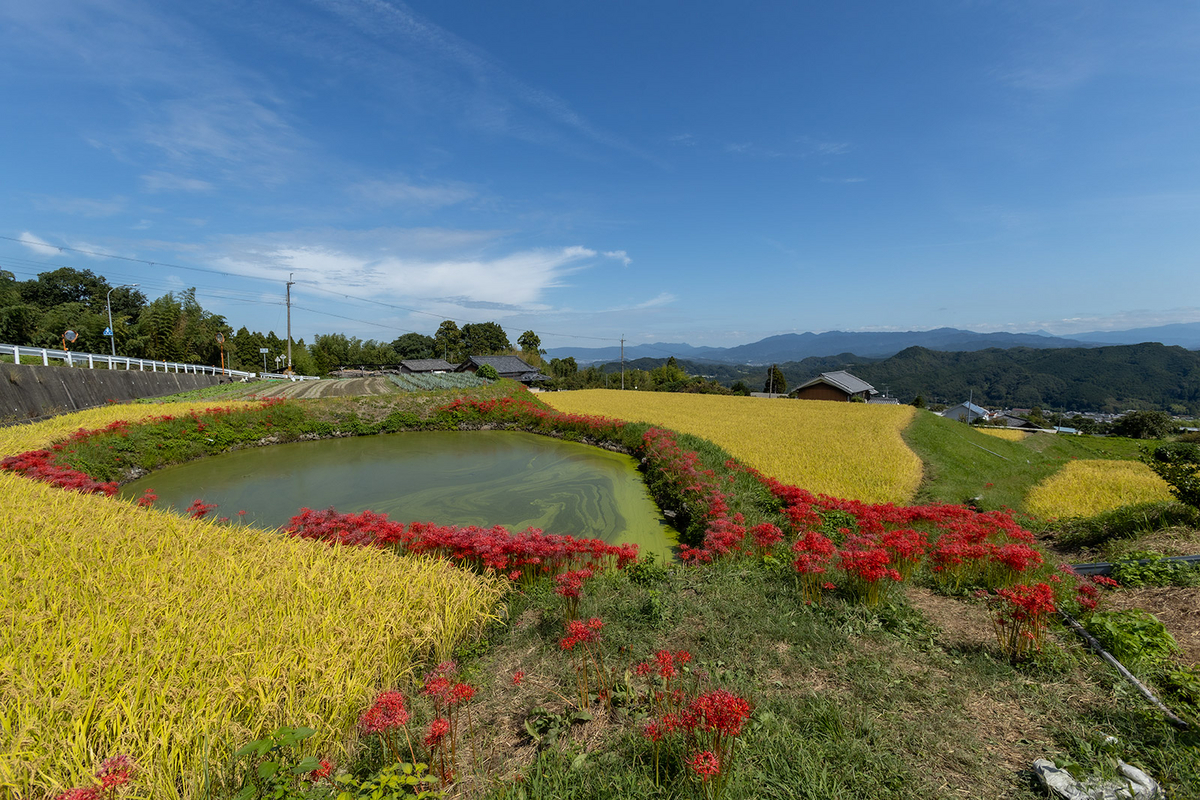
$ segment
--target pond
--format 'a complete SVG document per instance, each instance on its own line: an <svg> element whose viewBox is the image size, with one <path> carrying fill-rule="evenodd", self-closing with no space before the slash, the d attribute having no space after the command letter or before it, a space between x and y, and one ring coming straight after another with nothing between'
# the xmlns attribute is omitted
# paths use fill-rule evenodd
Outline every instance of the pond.
<svg viewBox="0 0 1200 800"><path fill-rule="evenodd" d="M148 488L158 495L156 506L184 510L196 499L218 504L217 515L236 519L243 509L245 523L271 528L281 527L303 507L353 512L371 509L399 522L422 521L453 525L502 526L516 532L532 526L552 533L638 544L641 551L670 559L676 536L651 498L632 457L584 445L520 432L483 431L475 432L417 432L320 440L246 449L168 467L121 487L120 496L135 500Z"/></svg>

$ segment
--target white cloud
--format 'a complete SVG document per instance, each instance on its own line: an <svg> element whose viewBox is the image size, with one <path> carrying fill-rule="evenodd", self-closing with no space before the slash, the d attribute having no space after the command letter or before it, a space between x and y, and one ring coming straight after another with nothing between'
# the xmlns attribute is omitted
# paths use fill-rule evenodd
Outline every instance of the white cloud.
<svg viewBox="0 0 1200 800"><path fill-rule="evenodd" d="M144 190L151 193L166 192L205 192L212 191L214 187L211 183L198 179L185 177L162 171L155 171L141 176L141 182Z"/></svg>
<svg viewBox="0 0 1200 800"><path fill-rule="evenodd" d="M57 249L57 246L52 244L28 231L20 233L19 239L24 246L35 253L42 255L46 255L53 249Z"/></svg>
<svg viewBox="0 0 1200 800"><path fill-rule="evenodd" d="M836 178L823 177L818 180L825 183L846 184L851 184L865 182L867 178L858 177Z"/></svg>
<svg viewBox="0 0 1200 800"><path fill-rule="evenodd" d="M613 251L606 251L601 254L606 257L621 261L624 267L628 267L631 263L632 259L627 254L625 250L615 250Z"/></svg>
<svg viewBox="0 0 1200 800"><path fill-rule="evenodd" d="M260 241L228 241L226 254L216 259L221 269L248 276L278 280L293 272L300 287L310 286L330 291L393 301L405 300L442 301L465 307L472 305L527 307L538 302L548 290L562 286L568 275L588 266L587 261L598 256L597 251L581 246L523 249L500 256L461 252L437 255L414 248L393 247L386 242L397 240L396 231L382 231L370 236L353 235L320 237L302 231L293 237L278 233ZM463 235L460 243L472 243L470 235Z"/></svg>

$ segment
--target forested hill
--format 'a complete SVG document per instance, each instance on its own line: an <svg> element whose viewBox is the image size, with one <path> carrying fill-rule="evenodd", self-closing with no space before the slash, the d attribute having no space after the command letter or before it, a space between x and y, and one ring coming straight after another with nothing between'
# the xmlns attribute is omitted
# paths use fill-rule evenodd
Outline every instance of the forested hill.
<svg viewBox="0 0 1200 800"><path fill-rule="evenodd" d="M965 400L973 389L976 403L1012 407L1042 407L1075 410L1119 411L1131 408L1160 409L1180 413L1200 411L1200 352L1153 343L1135 345L1047 350L1022 348L994 349L972 352L938 352L914 346L884 361L856 366L853 372L879 388L887 386L895 396L910 399L918 394L954 402Z"/></svg>
<svg viewBox="0 0 1200 800"><path fill-rule="evenodd" d="M913 346L885 360L863 358L849 354L779 364L791 389L823 372L845 369L907 403L920 394L929 402L958 403L973 394L976 404L998 407L1034 407L1070 410L1121 411L1132 408L1159 409L1180 413L1200 413L1200 352L1154 343L1134 345L1062 349L998 348L967 352L941 352ZM767 371L762 367L681 363L689 373L712 375L727 385L739 379L759 392Z"/></svg>

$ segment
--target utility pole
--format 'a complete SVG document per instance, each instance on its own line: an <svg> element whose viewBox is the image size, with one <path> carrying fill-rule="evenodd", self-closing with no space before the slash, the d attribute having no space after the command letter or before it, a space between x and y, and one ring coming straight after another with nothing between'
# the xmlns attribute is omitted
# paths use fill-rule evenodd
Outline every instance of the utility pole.
<svg viewBox="0 0 1200 800"><path fill-rule="evenodd" d="M625 386L624 358L623 351L624 339L622 334L622 337L620 341L621 345L620 357L621 359L621 389L624 390Z"/></svg>
<svg viewBox="0 0 1200 800"><path fill-rule="evenodd" d="M290 312L290 288L295 282L291 280L294 273L289 273L289 280L286 284L287 325L287 371L290 375L292 371L292 359L291 348L292 342Z"/></svg>

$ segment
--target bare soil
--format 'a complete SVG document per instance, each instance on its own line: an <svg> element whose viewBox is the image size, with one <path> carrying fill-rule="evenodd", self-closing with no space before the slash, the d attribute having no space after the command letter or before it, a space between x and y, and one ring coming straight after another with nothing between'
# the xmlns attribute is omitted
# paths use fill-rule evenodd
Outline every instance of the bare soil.
<svg viewBox="0 0 1200 800"><path fill-rule="evenodd" d="M278 381L255 384L255 394L260 397L279 397L291 399L304 399L349 396L366 396L396 394L397 390L396 386L384 376L341 379L329 379L302 381Z"/></svg>

